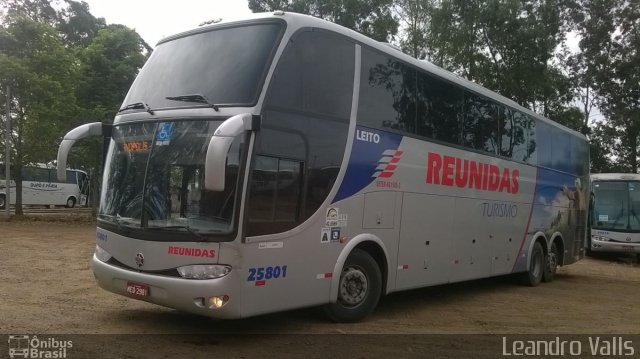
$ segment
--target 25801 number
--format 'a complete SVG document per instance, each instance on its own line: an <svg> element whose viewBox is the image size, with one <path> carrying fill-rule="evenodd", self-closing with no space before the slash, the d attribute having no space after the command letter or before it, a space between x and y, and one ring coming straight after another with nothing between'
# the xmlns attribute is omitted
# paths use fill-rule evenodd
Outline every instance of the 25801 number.
<svg viewBox="0 0 640 359"><path fill-rule="evenodd" d="M286 265L282 266L274 266L254 268L249 268L249 275L246 281L255 281L272 279L276 279L282 277L282 278L286 277L287 271L287 266Z"/></svg>

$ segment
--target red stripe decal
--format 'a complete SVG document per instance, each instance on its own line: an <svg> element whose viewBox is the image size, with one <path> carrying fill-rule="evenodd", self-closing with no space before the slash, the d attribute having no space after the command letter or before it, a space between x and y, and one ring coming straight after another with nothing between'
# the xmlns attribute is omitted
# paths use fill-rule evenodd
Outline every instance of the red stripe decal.
<svg viewBox="0 0 640 359"><path fill-rule="evenodd" d="M255 282L255 286L264 286L266 283L266 281L264 280L258 280Z"/></svg>

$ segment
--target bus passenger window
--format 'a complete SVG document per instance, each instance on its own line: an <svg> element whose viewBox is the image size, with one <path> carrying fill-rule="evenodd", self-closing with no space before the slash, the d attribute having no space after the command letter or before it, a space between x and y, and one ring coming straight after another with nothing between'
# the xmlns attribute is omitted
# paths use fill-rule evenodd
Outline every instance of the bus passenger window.
<svg viewBox="0 0 640 359"><path fill-rule="evenodd" d="M368 49L362 49L362 69L358 116L365 125L376 128L391 129L411 133L416 133L416 71L412 68L387 56Z"/></svg>
<svg viewBox="0 0 640 359"><path fill-rule="evenodd" d="M464 96L465 100L464 120L463 131L463 145L467 147L494 154L498 153L497 152L499 137L498 137L500 122L504 113L501 106L483 97L479 96L467 91Z"/></svg>
<svg viewBox="0 0 640 359"><path fill-rule="evenodd" d="M516 110L509 110L510 114L506 116L506 121L511 123L512 129L512 136L508 138L504 134L502 138L501 149L501 154L514 160L534 164L536 160L535 123L534 119Z"/></svg>
<svg viewBox="0 0 640 359"><path fill-rule="evenodd" d="M423 136L454 144L460 144L460 135L461 135L459 114L462 108L463 91L449 83L427 74L418 74L418 88L417 101L418 105L417 118L417 134Z"/></svg>
<svg viewBox="0 0 640 359"><path fill-rule="evenodd" d="M250 187L248 236L261 235L282 232L292 228L298 224L300 216L300 199L303 162L258 155L256 157Z"/></svg>

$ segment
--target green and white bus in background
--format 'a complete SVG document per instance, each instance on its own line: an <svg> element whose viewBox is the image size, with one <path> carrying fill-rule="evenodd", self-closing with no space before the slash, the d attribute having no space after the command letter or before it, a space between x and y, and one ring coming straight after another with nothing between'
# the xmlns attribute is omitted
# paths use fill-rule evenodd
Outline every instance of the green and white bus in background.
<svg viewBox="0 0 640 359"><path fill-rule="evenodd" d="M333 23L294 13L279 12L254 15L246 20L209 22L199 28L161 40L136 79L111 127L97 122L69 131L59 148L58 163L63 167L73 142L92 135L109 136L92 268L99 285L107 291L193 313L220 318L239 318L298 308L323 305L332 320L345 322L360 320L374 309L381 295L408 289L514 273L530 285L552 280L558 266L571 264L585 255L589 185L589 152L586 138L474 83Z"/></svg>
<svg viewBox="0 0 640 359"><path fill-rule="evenodd" d="M86 206L89 192L89 179L86 172L78 169L68 169L64 172L62 180L57 178L56 169L42 164L35 164L37 165L25 166L22 170L22 204L26 206L64 206L68 208L72 208L76 206ZM0 209L4 209L7 203L6 180L6 171L4 163L0 163ZM10 194L11 205L15 205L16 201L16 191L15 182L12 175L10 183Z"/></svg>
<svg viewBox="0 0 640 359"><path fill-rule="evenodd" d="M591 175L592 187L591 228L591 237L589 243L589 247L592 252L627 253L635 253L640 260L640 174L601 173Z"/></svg>

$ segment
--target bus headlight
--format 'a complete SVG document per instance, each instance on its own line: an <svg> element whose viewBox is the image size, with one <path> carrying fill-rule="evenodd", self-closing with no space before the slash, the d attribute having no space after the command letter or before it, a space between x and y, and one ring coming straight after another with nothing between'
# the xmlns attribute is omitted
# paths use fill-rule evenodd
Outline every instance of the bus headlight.
<svg viewBox="0 0 640 359"><path fill-rule="evenodd" d="M95 252L94 252L96 257L101 261L104 262L106 262L110 260L112 256L106 251L99 246L96 245Z"/></svg>
<svg viewBox="0 0 640 359"><path fill-rule="evenodd" d="M595 236L591 237L595 240L598 241L609 241L610 239L606 237L600 236L595 235Z"/></svg>
<svg viewBox="0 0 640 359"><path fill-rule="evenodd" d="M226 275L231 271L231 267L226 265L188 265L188 266L177 267L178 272L183 278L190 279L213 279L222 277Z"/></svg>

